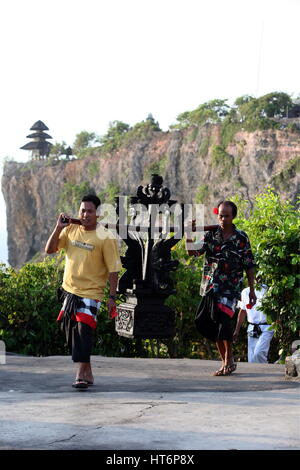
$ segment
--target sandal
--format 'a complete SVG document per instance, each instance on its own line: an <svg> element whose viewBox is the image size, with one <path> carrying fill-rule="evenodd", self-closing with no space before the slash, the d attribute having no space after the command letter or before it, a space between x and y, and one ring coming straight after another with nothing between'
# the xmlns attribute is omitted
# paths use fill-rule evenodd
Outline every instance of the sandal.
<svg viewBox="0 0 300 470"><path fill-rule="evenodd" d="M216 376L220 376L224 375L224 367L226 366L222 366L219 370L216 371L211 375Z"/></svg>
<svg viewBox="0 0 300 470"><path fill-rule="evenodd" d="M72 387L79 389L84 389L88 388L88 382L82 379L76 379L74 383L73 382Z"/></svg>
<svg viewBox="0 0 300 470"><path fill-rule="evenodd" d="M223 375L229 375L236 370L237 366L237 364L235 363L230 364L232 365L228 365L226 366L225 364L223 371Z"/></svg>

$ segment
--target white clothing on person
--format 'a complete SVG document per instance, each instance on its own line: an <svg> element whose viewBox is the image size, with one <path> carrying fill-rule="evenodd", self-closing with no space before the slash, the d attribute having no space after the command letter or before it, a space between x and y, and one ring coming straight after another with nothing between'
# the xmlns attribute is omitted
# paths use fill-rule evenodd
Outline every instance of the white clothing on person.
<svg viewBox="0 0 300 470"><path fill-rule="evenodd" d="M261 301L267 290L267 286L262 284L259 288L255 288L255 292L257 299L256 304L251 309L247 308L249 301L249 294L250 288L248 287L242 290L241 295L241 299L238 304L238 307L246 311L248 323L249 323L247 331L248 335L248 362L263 363L267 363L267 360L270 343L274 334L274 330L270 330L270 325L267 324L267 319L264 313L260 309ZM259 325L259 327L262 332L257 338L252 336L255 325Z"/></svg>

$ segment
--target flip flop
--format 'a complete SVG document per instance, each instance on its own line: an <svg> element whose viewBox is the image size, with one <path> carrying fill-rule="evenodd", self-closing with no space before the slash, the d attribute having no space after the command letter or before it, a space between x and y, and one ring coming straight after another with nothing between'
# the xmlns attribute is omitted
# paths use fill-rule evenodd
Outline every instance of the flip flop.
<svg viewBox="0 0 300 470"><path fill-rule="evenodd" d="M94 385L94 382L92 381L86 380L86 381L89 386Z"/></svg>
<svg viewBox="0 0 300 470"><path fill-rule="evenodd" d="M236 370L237 366L236 362L235 364L234 362L233 364L225 366L224 365L223 375L229 375Z"/></svg>
<svg viewBox="0 0 300 470"><path fill-rule="evenodd" d="M216 371L211 375L216 376L220 376L224 375L224 366L223 366L218 370Z"/></svg>
<svg viewBox="0 0 300 470"><path fill-rule="evenodd" d="M88 382L82 379L76 379L74 383L72 385L73 388L80 389L87 389L88 387Z"/></svg>

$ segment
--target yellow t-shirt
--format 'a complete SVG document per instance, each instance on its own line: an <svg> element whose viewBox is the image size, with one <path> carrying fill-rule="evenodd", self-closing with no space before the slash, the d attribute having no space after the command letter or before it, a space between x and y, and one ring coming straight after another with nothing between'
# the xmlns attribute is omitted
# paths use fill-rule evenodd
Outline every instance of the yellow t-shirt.
<svg viewBox="0 0 300 470"><path fill-rule="evenodd" d="M67 291L81 297L102 300L103 296L103 292L107 282L109 273L120 271L122 267L118 248L117 241L110 232L103 227L99 226L94 231L86 231L83 226L71 224L63 229L59 237L58 250L65 249L66 255L66 261L62 287Z"/></svg>

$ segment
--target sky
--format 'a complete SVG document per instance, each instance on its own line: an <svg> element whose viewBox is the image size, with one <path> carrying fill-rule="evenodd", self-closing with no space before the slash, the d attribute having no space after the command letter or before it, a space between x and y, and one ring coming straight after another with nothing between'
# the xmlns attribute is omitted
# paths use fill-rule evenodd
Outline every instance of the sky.
<svg viewBox="0 0 300 470"><path fill-rule="evenodd" d="M111 121L119 120L132 125L145 119L151 113L162 129L166 131L180 113L197 108L200 104L215 98L228 99L228 104L232 104L236 98L245 94L259 96L275 91L281 91L297 97L300 92L299 30L300 0L94 0L11 0L0 3L0 130L0 152L1 174L4 159L8 157L17 161L28 161L28 152L19 149L28 141L29 128L40 119L50 128L48 132L53 138L52 143L64 141L71 147L77 133L85 130L101 135L105 134ZM0 261L7 262L5 204L1 193L0 198Z"/></svg>

